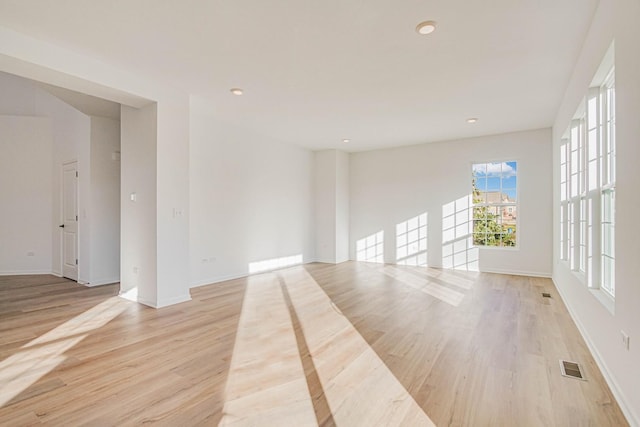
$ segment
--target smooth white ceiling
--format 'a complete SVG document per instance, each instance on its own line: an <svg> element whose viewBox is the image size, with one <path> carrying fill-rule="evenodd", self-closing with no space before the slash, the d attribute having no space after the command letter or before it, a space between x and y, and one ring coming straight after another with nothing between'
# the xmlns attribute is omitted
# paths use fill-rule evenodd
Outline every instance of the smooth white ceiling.
<svg viewBox="0 0 640 427"><path fill-rule="evenodd" d="M106 117L115 120L120 120L120 104L100 98L47 84L35 82L36 84L51 94L83 113L90 116Z"/></svg>
<svg viewBox="0 0 640 427"><path fill-rule="evenodd" d="M354 151L546 127L551 126L598 0L321 0L183 0L179 1L137 0L0 0L0 25L146 75L212 100L218 118L280 139L314 149L337 148ZM418 36L414 27L423 20L437 20L438 30L429 36ZM246 94L238 98L228 93L231 87L242 87ZM471 116L481 120L472 126L465 122ZM352 141L347 144L340 143L344 137Z"/></svg>

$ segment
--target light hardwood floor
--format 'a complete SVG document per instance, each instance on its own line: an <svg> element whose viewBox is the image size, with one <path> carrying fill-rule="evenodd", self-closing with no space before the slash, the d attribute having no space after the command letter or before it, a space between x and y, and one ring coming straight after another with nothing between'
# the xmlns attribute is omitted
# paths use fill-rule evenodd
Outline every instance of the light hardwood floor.
<svg viewBox="0 0 640 427"><path fill-rule="evenodd" d="M135 425L150 423L169 426L214 425L304 426L308 425L369 426L626 426L626 421L549 279L349 262L338 265L311 264L192 289L192 301L156 310L117 297L118 285L89 288L52 276L0 277L0 425ZM565 378L559 373L559 358L580 362L588 381ZM552 299L542 298L542 292L550 292Z"/></svg>

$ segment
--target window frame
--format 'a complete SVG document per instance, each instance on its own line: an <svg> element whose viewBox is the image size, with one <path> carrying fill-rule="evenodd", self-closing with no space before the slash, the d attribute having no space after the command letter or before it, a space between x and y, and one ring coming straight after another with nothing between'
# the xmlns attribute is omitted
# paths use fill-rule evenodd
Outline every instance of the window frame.
<svg viewBox="0 0 640 427"><path fill-rule="evenodd" d="M597 297L609 308L615 299L615 113L615 68L612 63L606 72L604 80L597 84L592 84L561 139L558 164L559 178L559 260L567 265L570 269L590 290L599 291ZM611 200L607 205L604 198L611 194ZM605 268L607 261L611 267ZM609 205L610 211L604 212Z"/></svg>
<svg viewBox="0 0 640 427"><path fill-rule="evenodd" d="M471 224L470 228L471 236L471 247L474 248L493 250L520 250L520 244L521 235L520 224L519 200L520 196L519 189L519 168L520 160L517 158L510 157L506 159L502 158L489 160L475 161L470 162L471 177L472 181L475 177L474 170L474 166L483 164L486 165L493 163L516 163L516 169L515 203L483 203L477 204L473 202L473 194L471 194L469 207ZM497 246L476 244L474 236L476 234L474 231L474 207L489 207L491 206L498 207L498 213L503 209L511 207L515 208L516 214L516 238L514 246ZM500 190L502 193L502 184Z"/></svg>

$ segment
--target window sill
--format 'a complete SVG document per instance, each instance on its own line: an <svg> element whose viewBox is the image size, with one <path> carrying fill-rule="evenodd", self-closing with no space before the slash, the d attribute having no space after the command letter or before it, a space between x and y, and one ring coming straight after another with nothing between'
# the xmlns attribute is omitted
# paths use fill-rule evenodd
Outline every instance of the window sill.
<svg viewBox="0 0 640 427"><path fill-rule="evenodd" d="M502 250L515 251L519 250L519 245L513 246L491 246L477 245L473 245L473 248L475 248L483 250L492 250L490 251L498 250Z"/></svg>
<svg viewBox="0 0 640 427"><path fill-rule="evenodd" d="M615 315L615 299L611 295L599 288L588 288L589 292L593 295L595 299L599 301L611 315ZM586 286L586 279L584 273L574 270L570 270L573 275L581 284ZM560 260L560 263L563 263L566 267L570 269L568 261L564 260Z"/></svg>
<svg viewBox="0 0 640 427"><path fill-rule="evenodd" d="M611 315L615 315L615 302L614 298L607 293L601 289L597 288L588 289L592 295L608 310Z"/></svg>

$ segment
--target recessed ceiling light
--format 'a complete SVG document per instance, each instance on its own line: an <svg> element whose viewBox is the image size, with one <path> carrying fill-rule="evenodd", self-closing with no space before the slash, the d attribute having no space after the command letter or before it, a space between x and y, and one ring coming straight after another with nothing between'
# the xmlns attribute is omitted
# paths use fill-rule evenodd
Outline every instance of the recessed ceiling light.
<svg viewBox="0 0 640 427"><path fill-rule="evenodd" d="M419 34L424 35L430 34L431 33L435 31L436 27L436 22L434 21L424 21L417 25L416 30Z"/></svg>
<svg viewBox="0 0 640 427"><path fill-rule="evenodd" d="M477 122L478 122L478 118L470 118L466 120L468 124L473 124Z"/></svg>
<svg viewBox="0 0 640 427"><path fill-rule="evenodd" d="M345 143L349 143L350 141L350 139L345 139L347 138L341 140L343 141L341 142Z"/></svg>
<svg viewBox="0 0 640 427"><path fill-rule="evenodd" d="M243 90L240 88L234 88L230 89L230 92L235 95L239 96L243 94Z"/></svg>

